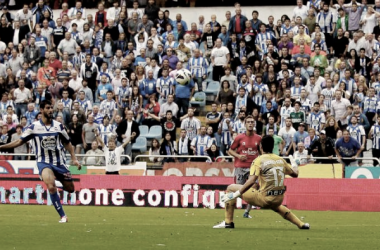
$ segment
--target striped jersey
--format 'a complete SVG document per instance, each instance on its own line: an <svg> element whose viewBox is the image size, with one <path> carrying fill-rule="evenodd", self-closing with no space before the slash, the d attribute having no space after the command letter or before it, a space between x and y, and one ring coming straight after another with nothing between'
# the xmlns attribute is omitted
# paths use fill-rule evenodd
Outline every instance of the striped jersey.
<svg viewBox="0 0 380 250"><path fill-rule="evenodd" d="M242 121L239 119L238 119L234 122L233 127L233 131L238 134L242 134L246 132L246 128L245 125L244 120Z"/></svg>
<svg viewBox="0 0 380 250"><path fill-rule="evenodd" d="M299 101L301 104L301 108L306 114L310 112L311 110L311 101L308 99L307 98L303 100L300 98L295 101Z"/></svg>
<svg viewBox="0 0 380 250"><path fill-rule="evenodd" d="M117 110L117 103L113 99L110 101L106 99L102 101L99 108L99 112L103 114L103 116L105 116L107 115L112 119L114 111L115 110Z"/></svg>
<svg viewBox="0 0 380 250"><path fill-rule="evenodd" d="M268 85L266 84L261 83L260 85L256 83L255 83L254 87L254 91L256 92L254 96L253 97L253 101L259 106L261 106L266 93L269 91Z"/></svg>
<svg viewBox="0 0 380 250"><path fill-rule="evenodd" d="M362 137L363 135L367 135L365 133L365 131L362 125L357 125L355 126L351 124L351 125L348 126L347 129L351 136L352 137L358 141L361 146L363 144Z"/></svg>
<svg viewBox="0 0 380 250"><path fill-rule="evenodd" d="M332 88L328 89L326 88L321 91L322 96L323 94L324 96L324 103L329 110L331 108L331 104L332 102L335 98L335 90Z"/></svg>
<svg viewBox="0 0 380 250"><path fill-rule="evenodd" d="M156 83L156 87L158 87L163 95L164 95L164 97L160 96L160 98L167 99L167 98L169 94L173 94L174 79L171 77L167 76L166 78L162 77L159 78Z"/></svg>
<svg viewBox="0 0 380 250"><path fill-rule="evenodd" d="M290 117L290 113L294 112L294 108L290 106L287 109L284 105L282 108L281 106L280 113L281 119L280 128L284 128L286 125L286 119Z"/></svg>
<svg viewBox="0 0 380 250"><path fill-rule="evenodd" d="M263 51L265 51L267 50L267 46L266 41L269 40L273 40L274 37L272 32L263 32L265 33L259 32L256 37L255 44L259 46Z"/></svg>
<svg viewBox="0 0 380 250"><path fill-rule="evenodd" d="M65 150L63 143L67 143L71 141L67 133L62 124L54 120L52 120L51 126L47 126L40 120L34 122L25 129L20 139L25 142L32 140L31 144L33 151L36 155L36 161L39 163L44 163L51 164L56 166L61 165L66 165Z"/></svg>
<svg viewBox="0 0 380 250"><path fill-rule="evenodd" d="M282 25L281 28L280 32L280 36L282 36L284 34L289 34L287 33L293 29L293 27L291 26L287 27L284 25Z"/></svg>
<svg viewBox="0 0 380 250"><path fill-rule="evenodd" d="M233 141L231 133L229 129L231 127L232 129L234 125L232 120L231 119L229 124L226 123L226 119L223 119L219 124L219 129L221 129L221 143L229 146Z"/></svg>
<svg viewBox="0 0 380 250"><path fill-rule="evenodd" d="M110 125L105 126L102 124L100 124L98 128L99 134L99 135L103 141L105 145L107 145L110 138L111 135L112 137L112 134L116 133L116 126L114 125L108 124Z"/></svg>
<svg viewBox="0 0 380 250"><path fill-rule="evenodd" d="M128 86L125 87L121 86L117 88L116 94L118 99L120 104L121 104L121 107L118 108L124 108L128 106L128 104L127 102L123 102L122 99L129 99L129 98L132 93L132 88Z"/></svg>
<svg viewBox="0 0 380 250"><path fill-rule="evenodd" d="M205 58L201 57L195 58L197 57L193 57L188 60L188 61L187 69L192 73L190 74L195 75L195 77L202 77L203 75L207 75L207 71L208 65L207 61Z"/></svg>
<svg viewBox="0 0 380 250"><path fill-rule="evenodd" d="M201 136L203 135L198 135L192 140L191 145L194 146L196 149L196 154L199 156L207 156L207 149L211 147L213 140L207 135Z"/></svg>
<svg viewBox="0 0 380 250"><path fill-rule="evenodd" d="M374 82L373 84L372 82L372 87L375 89L376 93L377 96L380 97L380 82Z"/></svg>
<svg viewBox="0 0 380 250"><path fill-rule="evenodd" d="M312 128L316 130L316 131L320 131L322 127L322 123L323 125L325 122L325 117L324 113L320 111L321 112L315 113L313 112L309 114L307 121L311 129Z"/></svg>
<svg viewBox="0 0 380 250"><path fill-rule="evenodd" d="M365 97L363 103L363 112L364 114L368 112L372 113L376 113L377 103L378 105L379 100L376 96L374 97Z"/></svg>
<svg viewBox="0 0 380 250"><path fill-rule="evenodd" d="M301 90L305 89L304 88L303 86L297 86L299 87L294 86L292 87L291 88L291 97L300 98L301 94Z"/></svg>
<svg viewBox="0 0 380 250"><path fill-rule="evenodd" d="M73 100L69 98L68 99L64 100L66 99L61 99L62 104L63 102L64 109L68 110L69 112L72 108Z"/></svg>
<svg viewBox="0 0 380 250"><path fill-rule="evenodd" d="M92 110L92 105L91 101L86 98L83 100L77 99L77 101L78 101L81 108L85 113L86 115L88 111Z"/></svg>
<svg viewBox="0 0 380 250"><path fill-rule="evenodd" d="M327 14L323 11L322 11L317 15L316 19L316 23L319 24L320 28L321 28L321 32L325 33L329 33L333 31L333 24L336 23L336 15L334 15L330 10Z"/></svg>
<svg viewBox="0 0 380 250"><path fill-rule="evenodd" d="M372 126L372 148L375 149L380 149L380 125L376 125Z"/></svg>
<svg viewBox="0 0 380 250"><path fill-rule="evenodd" d="M185 129L187 132L186 137L190 140L191 140L196 137L197 133L197 130L200 129L201 123L197 118L193 117L191 119L189 118L185 118L181 123L181 129Z"/></svg>

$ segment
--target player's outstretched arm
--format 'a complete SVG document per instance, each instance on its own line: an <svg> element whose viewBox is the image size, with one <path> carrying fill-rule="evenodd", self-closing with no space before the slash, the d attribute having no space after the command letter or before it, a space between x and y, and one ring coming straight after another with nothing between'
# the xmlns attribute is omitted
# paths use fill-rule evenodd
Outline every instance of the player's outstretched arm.
<svg viewBox="0 0 380 250"><path fill-rule="evenodd" d="M4 145L0 146L0 153L2 150L6 150L15 148L20 146L24 144L25 142L23 140L19 139L17 140L12 142Z"/></svg>
<svg viewBox="0 0 380 250"><path fill-rule="evenodd" d="M65 149L69 152L71 156L71 160L73 165L77 166L78 170L82 169L81 168L81 165L77 159L74 151L74 147L72 146L71 142L67 142L69 143L64 143L64 145Z"/></svg>

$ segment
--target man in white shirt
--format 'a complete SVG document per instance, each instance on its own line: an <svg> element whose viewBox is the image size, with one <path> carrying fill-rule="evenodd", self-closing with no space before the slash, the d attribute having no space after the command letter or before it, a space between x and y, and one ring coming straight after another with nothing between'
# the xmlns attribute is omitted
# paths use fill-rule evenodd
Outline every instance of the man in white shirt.
<svg viewBox="0 0 380 250"><path fill-rule="evenodd" d="M113 7L108 8L107 13L107 19L112 19L116 22L114 22L114 26L116 26L119 22L120 15L121 9L119 6L119 2L118 1L114 1L113 3Z"/></svg>
<svg viewBox="0 0 380 250"><path fill-rule="evenodd" d="M32 97L31 93L29 89L25 88L25 84L24 80L20 79L18 82L18 86L20 87L14 90L13 95L15 106L16 115L19 117L20 117L26 113L27 109L27 104L30 102L32 102Z"/></svg>
<svg viewBox="0 0 380 250"><path fill-rule="evenodd" d="M87 166L92 165L100 165L104 162L104 158L100 155L103 155L104 153L103 151L98 148L98 144L97 141L93 141L91 145L91 149L90 150L86 152L86 157L83 158L83 164Z"/></svg>
<svg viewBox="0 0 380 250"><path fill-rule="evenodd" d="M16 12L16 17L15 19L19 20L21 23L21 25L30 25L30 27L33 27L33 15L31 11L29 8L28 4L25 3L22 9Z"/></svg>
<svg viewBox="0 0 380 250"><path fill-rule="evenodd" d="M284 156L288 156L292 154L293 148L293 141L294 135L296 132L297 131L293 128L291 118L287 118L286 121L286 126L280 129L278 135L279 136L285 141L285 146L282 153L281 151L280 154Z"/></svg>
<svg viewBox="0 0 380 250"><path fill-rule="evenodd" d="M82 78L80 78L79 79L78 74L76 70L72 70L71 73L71 80L69 82L69 87L71 87L74 91L76 94L82 86Z"/></svg>
<svg viewBox="0 0 380 250"><path fill-rule="evenodd" d="M303 1L301 0L297 0L297 6L294 8L293 13L293 20L297 19L295 18L299 16L302 18L303 21L307 16L308 12L308 10L307 6L303 5Z"/></svg>
<svg viewBox="0 0 380 250"><path fill-rule="evenodd" d="M219 81L220 79L224 74L224 70L227 66L229 61L230 61L230 56L229 51L226 46L222 46L222 41L219 37L215 42L215 48L212 49L211 54L211 58L213 69L213 80L215 81Z"/></svg>
<svg viewBox="0 0 380 250"><path fill-rule="evenodd" d="M338 90L335 91L335 100L332 101L331 106L331 116L336 118L335 119L339 122L338 123L341 128L347 125L347 118L348 114L347 107L351 105L350 101L342 97L342 91L338 89Z"/></svg>
<svg viewBox="0 0 380 250"><path fill-rule="evenodd" d="M82 19L82 12L78 11L77 10L76 17L76 18L71 21L71 27L73 23L77 24L77 31L79 31L82 35L83 33L83 26L86 22L86 21ZM70 27L69 32L71 32L71 28Z"/></svg>

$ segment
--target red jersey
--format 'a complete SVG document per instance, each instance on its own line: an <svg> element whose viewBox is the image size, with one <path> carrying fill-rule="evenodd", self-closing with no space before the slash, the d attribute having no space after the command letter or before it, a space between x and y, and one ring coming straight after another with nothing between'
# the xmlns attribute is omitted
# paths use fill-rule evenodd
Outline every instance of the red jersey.
<svg viewBox="0 0 380 250"><path fill-rule="evenodd" d="M254 134L250 136L248 136L244 133L239 135L234 139L233 143L230 148L235 151L240 155L246 155L248 160L244 161L240 161L240 159L239 158L235 158L234 166L237 168L247 168L251 167L252 162L259 156L259 146L261 142L261 136Z"/></svg>

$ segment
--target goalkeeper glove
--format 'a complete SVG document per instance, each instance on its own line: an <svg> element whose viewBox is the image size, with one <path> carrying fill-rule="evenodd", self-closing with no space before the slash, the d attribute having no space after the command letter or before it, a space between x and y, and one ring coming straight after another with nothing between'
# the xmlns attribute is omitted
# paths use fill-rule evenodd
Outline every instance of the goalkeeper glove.
<svg viewBox="0 0 380 250"><path fill-rule="evenodd" d="M221 201L225 203L231 200L236 199L236 198L241 196L240 191L237 191L233 193L232 192L224 195L221 197Z"/></svg>
<svg viewBox="0 0 380 250"><path fill-rule="evenodd" d="M292 169L294 173L298 174L298 165L296 161L292 155L291 156L290 154L289 159L291 163Z"/></svg>

